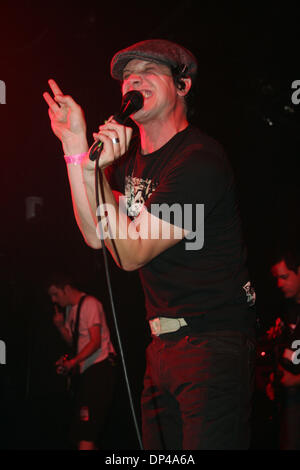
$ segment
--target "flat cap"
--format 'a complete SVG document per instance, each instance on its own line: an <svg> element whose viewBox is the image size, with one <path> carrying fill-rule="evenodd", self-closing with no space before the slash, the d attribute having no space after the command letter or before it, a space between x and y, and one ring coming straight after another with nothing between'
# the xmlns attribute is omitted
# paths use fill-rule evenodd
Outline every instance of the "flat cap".
<svg viewBox="0 0 300 470"><path fill-rule="evenodd" d="M192 81L194 79L197 73L197 61L193 54L182 46L169 40L161 39L152 39L136 43L131 46L116 53L113 57L111 63L111 73L112 77L118 80L122 80L123 70L127 63L132 59L147 60L164 64L172 68L186 66L185 71L185 75L191 77Z"/></svg>

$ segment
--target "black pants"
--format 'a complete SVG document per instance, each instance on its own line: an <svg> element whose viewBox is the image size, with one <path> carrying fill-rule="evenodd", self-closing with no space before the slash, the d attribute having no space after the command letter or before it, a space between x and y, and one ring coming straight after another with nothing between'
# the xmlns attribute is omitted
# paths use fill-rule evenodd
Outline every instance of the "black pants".
<svg viewBox="0 0 300 470"><path fill-rule="evenodd" d="M279 415L280 420L279 443L279 448L282 450L300 450L300 387L294 387L283 391Z"/></svg>
<svg viewBox="0 0 300 470"><path fill-rule="evenodd" d="M71 429L71 440L76 443L83 440L87 441L96 442L101 438L101 434L104 430L112 402L116 378L116 366L112 365L109 358L90 367L80 375L78 382L75 399L75 405L74 420Z"/></svg>
<svg viewBox="0 0 300 470"><path fill-rule="evenodd" d="M231 331L219 331L199 334L189 333L183 336L175 333L155 337L147 349L147 366L142 397L143 441L145 449L189 450L200 449L248 449L250 439L250 418L254 371L255 345L242 333Z"/></svg>

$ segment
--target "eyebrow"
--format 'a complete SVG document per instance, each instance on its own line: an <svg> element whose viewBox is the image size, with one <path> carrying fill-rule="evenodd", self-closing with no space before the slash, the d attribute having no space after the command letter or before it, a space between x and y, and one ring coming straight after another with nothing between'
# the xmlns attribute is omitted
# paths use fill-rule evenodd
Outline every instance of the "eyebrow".
<svg viewBox="0 0 300 470"><path fill-rule="evenodd" d="M158 64L154 62L148 62L150 63L146 63L140 71L142 71L148 68L157 68L159 64ZM134 71L134 69L128 68L125 67L123 71L123 76L124 74L129 72L130 73Z"/></svg>

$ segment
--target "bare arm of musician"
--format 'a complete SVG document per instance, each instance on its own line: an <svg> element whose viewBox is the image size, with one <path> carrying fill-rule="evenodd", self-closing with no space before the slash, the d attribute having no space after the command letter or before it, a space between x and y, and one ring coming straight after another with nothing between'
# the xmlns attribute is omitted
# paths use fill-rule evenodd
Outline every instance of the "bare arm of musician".
<svg viewBox="0 0 300 470"><path fill-rule="evenodd" d="M67 371L71 369L85 360L90 356L98 349L101 347L101 325L95 325L88 329L90 340L88 344L73 358L69 360L64 361L63 368Z"/></svg>
<svg viewBox="0 0 300 470"><path fill-rule="evenodd" d="M54 80L49 80L49 85L53 93L53 98L47 91L42 95L49 107L48 111L52 129L54 133L62 143L63 150L65 155L75 155L84 153L88 151L88 146L86 134L86 124L83 111L79 105L71 97L64 94ZM77 223L86 240L87 244L96 237L95 228L96 224L95 207L95 203L91 206L87 197L82 173L82 169L80 165L71 164L69 167L73 167L76 179L76 188L71 188L74 212ZM95 163L89 162L91 171L95 170Z"/></svg>
<svg viewBox="0 0 300 470"><path fill-rule="evenodd" d="M103 187L106 215L102 218L101 223L106 235L105 244L118 265L125 270L130 271L135 270L146 264L159 254L179 242L185 236L185 231L168 223L153 215L144 207L141 211L138 217L133 220L128 217L125 204L119 201L120 194L112 191L106 178L104 172L102 172L103 180ZM85 179L87 195L90 200L94 197L94 187L91 181ZM98 238L93 248L98 248L100 243ZM100 191L100 204L103 203Z"/></svg>

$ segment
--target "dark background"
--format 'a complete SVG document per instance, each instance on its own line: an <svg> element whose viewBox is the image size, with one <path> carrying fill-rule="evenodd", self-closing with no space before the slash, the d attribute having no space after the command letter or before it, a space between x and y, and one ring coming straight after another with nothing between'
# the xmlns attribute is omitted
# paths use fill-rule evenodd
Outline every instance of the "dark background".
<svg viewBox="0 0 300 470"><path fill-rule="evenodd" d="M85 109L90 143L92 134L105 119L120 107L119 84L110 77L109 66L112 55L118 50L143 39L161 37L176 41L191 49L199 60L199 76L196 124L224 145L235 171L245 236L249 252L249 267L257 293L260 334L273 322L281 308L282 299L270 275L271 259L278 246L297 242L299 231L299 205L300 195L298 169L300 134L299 106L291 104L292 82L299 79L299 17L296 3L286 1L284 5L265 2L256 7L227 2L173 1L132 2L0 2L0 79L6 82L6 105L0 106L1 168L0 174L1 210L0 257L1 304L0 339L6 343L6 365L0 365L1 382L0 401L1 420L0 447L4 449L46 449L67 448L68 403L64 394L64 381L56 376L53 365L64 349L52 322L52 310L44 288L44 281L52 270L67 270L80 275L85 289L99 297L103 303L115 338L115 334L102 255L86 246L74 219L64 160L60 143L51 130L43 94L48 88L47 79L54 78L66 94L70 94ZM144 368L144 350L150 335L144 320L143 295L137 274L122 272L108 259L117 315L134 399L139 419L139 399ZM103 445L112 449L138 449L124 383L121 375L117 397ZM26 219L26 198L33 196L43 198L32 219ZM259 436L252 447L267 448L274 445ZM262 419L269 420L268 410Z"/></svg>

